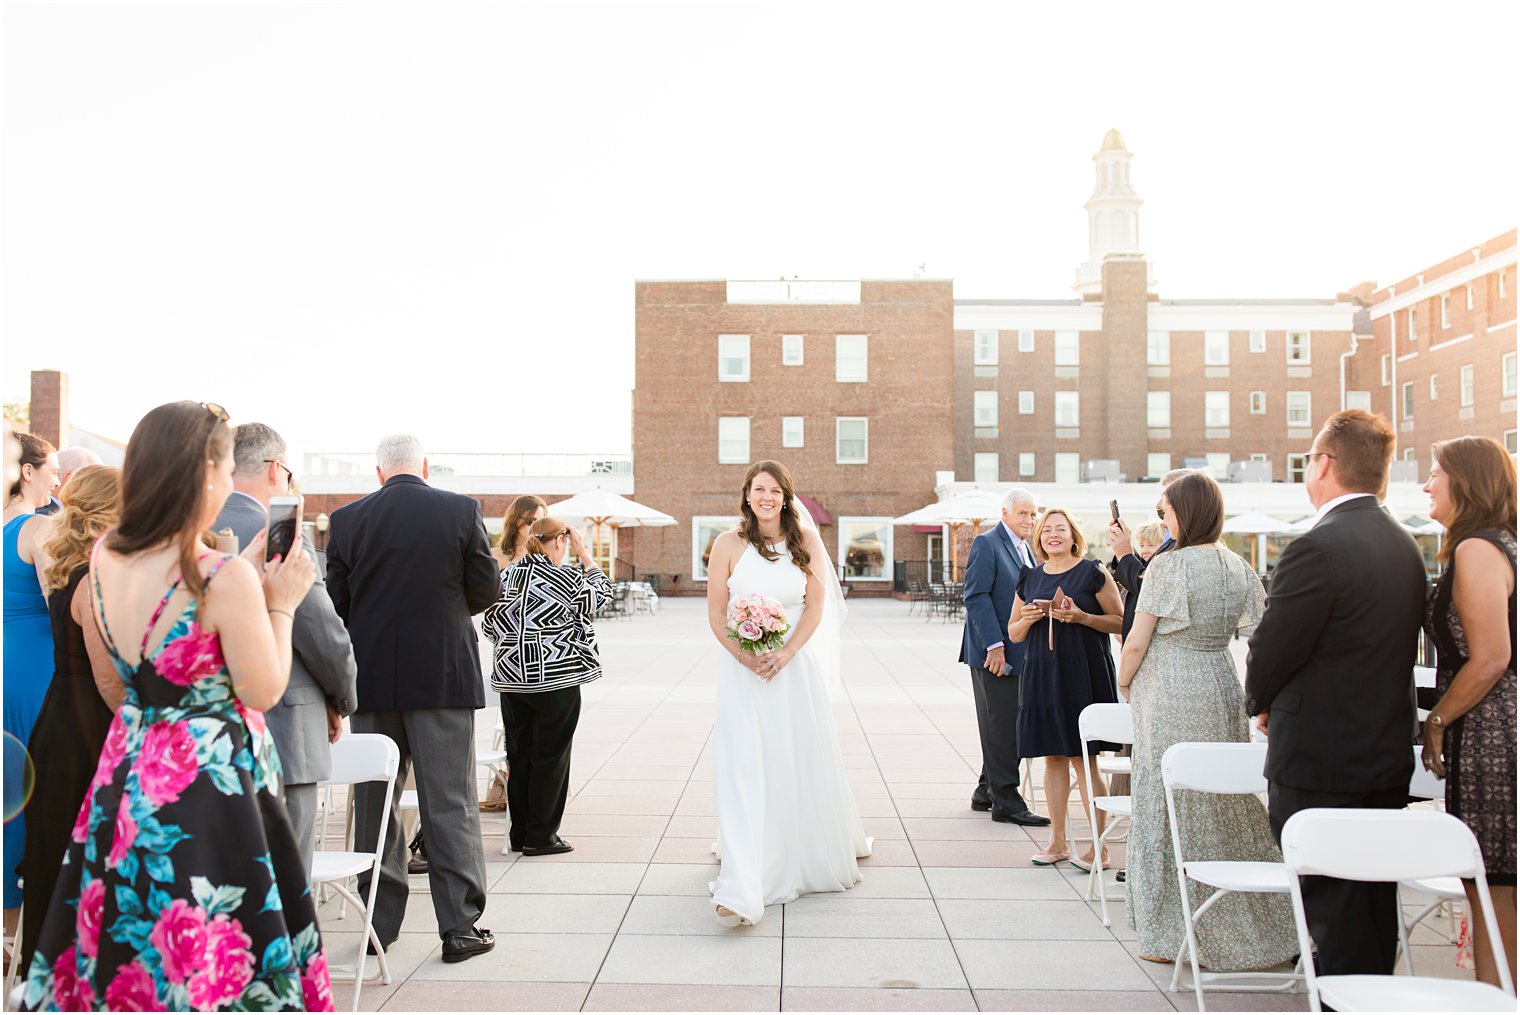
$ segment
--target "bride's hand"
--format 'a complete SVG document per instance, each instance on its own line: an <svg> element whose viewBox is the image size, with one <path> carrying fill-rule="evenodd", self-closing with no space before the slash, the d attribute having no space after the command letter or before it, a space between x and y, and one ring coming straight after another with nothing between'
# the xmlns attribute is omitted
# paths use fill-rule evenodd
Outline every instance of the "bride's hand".
<svg viewBox="0 0 1520 1015"><path fill-rule="evenodd" d="M785 647L767 652L759 656L760 664L756 671L762 679L768 681L772 679L791 661L792 655L788 648Z"/></svg>

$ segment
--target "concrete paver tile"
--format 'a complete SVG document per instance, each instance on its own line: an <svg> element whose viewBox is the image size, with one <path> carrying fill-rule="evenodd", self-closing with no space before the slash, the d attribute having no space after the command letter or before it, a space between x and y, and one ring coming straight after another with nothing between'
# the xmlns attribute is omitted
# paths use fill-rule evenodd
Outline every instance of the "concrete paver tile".
<svg viewBox="0 0 1520 1015"><path fill-rule="evenodd" d="M789 986L782 988L782 1011L978 1011L972 991L951 989L885 989L877 988Z"/></svg>
<svg viewBox="0 0 1520 1015"><path fill-rule="evenodd" d="M855 895L853 888L849 892L808 895L786 905L786 938L936 938L946 937L945 925L933 899L864 898Z"/></svg>
<svg viewBox="0 0 1520 1015"><path fill-rule="evenodd" d="M478 981L418 981L399 985L382 1011L579 1011L591 987L589 983ZM338 1010L345 1010L340 1003Z"/></svg>
<svg viewBox="0 0 1520 1015"><path fill-rule="evenodd" d="M757 925L725 929L716 919L714 905L708 896L639 894L632 902L619 932L622 936L630 934L781 937L783 927L783 912L780 906L767 907L765 916Z"/></svg>
<svg viewBox="0 0 1520 1015"><path fill-rule="evenodd" d="M638 890L638 895L689 896L710 897L709 883L716 879L721 867L714 863L705 864L653 863L649 867Z"/></svg>
<svg viewBox="0 0 1520 1015"><path fill-rule="evenodd" d="M613 939L611 934L498 933L494 950L459 963L443 963L440 952L431 955L412 975L411 980L452 980L555 981L572 983L593 982Z"/></svg>
<svg viewBox="0 0 1520 1015"><path fill-rule="evenodd" d="M977 989L974 993L982 1011L1153 1011L1170 1012L1175 1010L1164 993L1157 991L1034 990Z"/></svg>
<svg viewBox="0 0 1520 1015"><path fill-rule="evenodd" d="M966 988L968 984L949 939L872 939L840 938L787 938L784 977L784 986L820 986L898 988Z"/></svg>
<svg viewBox="0 0 1520 1015"><path fill-rule="evenodd" d="M771 986L706 985L702 984L640 984L598 983L591 989L582 1011L778 1011L780 987Z"/></svg>
<svg viewBox="0 0 1520 1015"><path fill-rule="evenodd" d="M636 891L648 866L642 863L600 863L579 861L559 864L540 864L520 863L513 866L492 889L492 893L556 894L631 894Z"/></svg>
<svg viewBox="0 0 1520 1015"><path fill-rule="evenodd" d="M578 835L569 840L575 848L572 852L544 856L522 857L516 866L548 864L612 862L617 863L648 863L653 857L660 840L657 835L641 836L606 836Z"/></svg>
<svg viewBox="0 0 1520 1015"><path fill-rule="evenodd" d="M642 935L628 934L617 937L597 979L596 983L702 984L778 986L781 978L782 942L781 938L750 935L701 936L687 935Z"/></svg>
<svg viewBox="0 0 1520 1015"><path fill-rule="evenodd" d="M955 948L973 989L991 988L1039 990L1103 990L1146 991L1154 987L1149 976L1137 967L1141 964L1117 941L983 940L955 940Z"/></svg>
<svg viewBox="0 0 1520 1015"><path fill-rule="evenodd" d="M976 899L939 899L938 909L951 936L958 940L981 939L1012 940L1032 939L1055 940L1112 940L1111 934L1083 901L988 900Z"/></svg>

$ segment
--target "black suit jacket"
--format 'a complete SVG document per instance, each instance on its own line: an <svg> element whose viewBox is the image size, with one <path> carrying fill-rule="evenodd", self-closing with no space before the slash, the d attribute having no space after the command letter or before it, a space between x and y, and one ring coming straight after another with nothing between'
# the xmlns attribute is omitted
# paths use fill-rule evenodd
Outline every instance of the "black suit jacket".
<svg viewBox="0 0 1520 1015"><path fill-rule="evenodd" d="M1110 565L1110 571L1118 582L1126 588L1121 630L1121 641L1127 637L1133 625L1144 574L1149 562L1143 559L1136 553L1132 552L1114 560ZM1164 537L1163 542L1152 558L1175 547L1175 543L1169 534Z"/></svg>
<svg viewBox="0 0 1520 1015"><path fill-rule="evenodd" d="M483 708L485 703L480 652L472 617L500 598L500 572L491 555L478 500L431 487L418 477L403 474L387 481L380 491L332 512L327 550L327 589L336 610L348 627L358 668L358 712L453 707Z"/></svg>
<svg viewBox="0 0 1520 1015"><path fill-rule="evenodd" d="M1313 529L1289 543L1274 572L1263 618L1250 640L1245 688L1249 715L1269 711L1266 778L1279 785L1334 793L1359 793L1407 786L1413 771L1413 743L1416 719L1413 671L1426 594L1426 577L1421 554L1411 536L1370 496L1337 505Z"/></svg>

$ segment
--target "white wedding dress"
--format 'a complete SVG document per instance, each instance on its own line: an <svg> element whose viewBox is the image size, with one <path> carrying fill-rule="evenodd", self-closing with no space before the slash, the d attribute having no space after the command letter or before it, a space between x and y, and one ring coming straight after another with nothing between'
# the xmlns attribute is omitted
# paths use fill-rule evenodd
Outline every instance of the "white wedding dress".
<svg viewBox="0 0 1520 1015"><path fill-rule="evenodd" d="M815 652L815 635L769 683L724 653L719 665L714 743L714 779L719 828L720 875L711 886L714 903L728 908L750 923L759 923L767 906L789 902L806 893L844 891L862 880L856 858L870 855L871 841L865 835L846 776L830 704L828 679ZM803 615L806 576L792 562L783 544L774 544L780 559L770 563L752 546L747 546L728 578L729 601L754 592L769 596L783 605L793 634Z"/></svg>

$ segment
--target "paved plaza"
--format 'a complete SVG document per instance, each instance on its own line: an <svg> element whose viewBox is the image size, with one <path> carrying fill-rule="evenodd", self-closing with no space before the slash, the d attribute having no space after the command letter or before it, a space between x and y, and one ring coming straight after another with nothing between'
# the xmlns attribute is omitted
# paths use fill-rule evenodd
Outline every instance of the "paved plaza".
<svg viewBox="0 0 1520 1015"><path fill-rule="evenodd" d="M834 706L845 762L875 853L861 864L865 882L847 893L810 896L771 910L757 927L726 931L714 921L706 889L718 870L710 849L717 832L711 775L714 675L720 649L707 631L704 601L667 599L661 612L598 625L606 677L586 687L564 833L576 851L555 857L501 856L501 823L483 814L490 898L483 922L497 934L495 951L460 964L443 964L425 877L416 877L402 936L390 953L392 984L367 983L361 1005L367 1010L1191 1010L1194 995L1167 993L1171 967L1140 961L1120 903L1110 904L1115 926L1107 929L1083 895L1085 876L1073 868L1035 868L1028 859L1044 843L1043 830L994 823L967 807L981 759L967 671L955 662L961 625L909 614L907 603L852 600L845 636L845 698ZM1444 936L1422 926L1414 950L1417 973L1467 978ZM352 963L357 922L330 902L321 910L331 963ZM1217 1010L1307 1010L1305 995L1212 994L1208 1006ZM476 723L480 750L488 750L496 717L494 703ZM340 1010L351 1004L351 985L334 985Z"/></svg>

